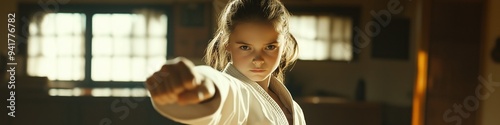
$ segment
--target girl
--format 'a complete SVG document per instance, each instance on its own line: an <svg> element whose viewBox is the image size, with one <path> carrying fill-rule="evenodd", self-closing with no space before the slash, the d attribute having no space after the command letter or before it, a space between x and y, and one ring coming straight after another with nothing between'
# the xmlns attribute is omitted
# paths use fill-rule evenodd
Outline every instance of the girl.
<svg viewBox="0 0 500 125"><path fill-rule="evenodd" d="M147 79L146 84L152 98L153 105L158 112L164 116L176 121L187 124L212 124L217 125L226 124L230 125L247 124L265 125L272 124L284 125L289 124L305 124L303 113L299 105L294 101L283 83L284 77L283 71L297 59L297 43L289 32L288 21L290 15L281 2L277 0L231 0L222 12L215 37L208 45L205 60L211 67L205 66L195 66L188 60L184 58L178 58L168 61L162 68Z"/></svg>

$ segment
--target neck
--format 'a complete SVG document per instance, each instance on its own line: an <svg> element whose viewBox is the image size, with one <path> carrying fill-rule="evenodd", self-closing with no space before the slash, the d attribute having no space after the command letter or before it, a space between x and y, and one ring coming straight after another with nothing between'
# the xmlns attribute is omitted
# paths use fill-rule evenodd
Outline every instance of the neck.
<svg viewBox="0 0 500 125"><path fill-rule="evenodd" d="M269 76L262 81L257 81L258 84L268 93L269 93L270 79L271 76Z"/></svg>

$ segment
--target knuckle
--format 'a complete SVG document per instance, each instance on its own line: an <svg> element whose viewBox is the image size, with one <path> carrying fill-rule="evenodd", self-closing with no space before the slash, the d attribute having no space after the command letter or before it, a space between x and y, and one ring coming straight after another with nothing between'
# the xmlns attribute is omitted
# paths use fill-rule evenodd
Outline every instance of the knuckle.
<svg viewBox="0 0 500 125"><path fill-rule="evenodd" d="M177 63L177 65L183 67L187 69L189 69L195 65L188 59L184 57L179 57L175 60L179 61Z"/></svg>
<svg viewBox="0 0 500 125"><path fill-rule="evenodd" d="M150 77L146 80L145 84L148 88L148 90L150 86L151 88L152 84L154 84L152 78Z"/></svg>
<svg viewBox="0 0 500 125"><path fill-rule="evenodd" d="M158 92L154 91L149 91L151 98L155 99L158 98Z"/></svg>
<svg viewBox="0 0 500 125"><path fill-rule="evenodd" d="M167 71L169 65L168 64L164 64L164 66L163 64L160 70L161 71Z"/></svg>
<svg viewBox="0 0 500 125"><path fill-rule="evenodd" d="M184 90L183 86L178 85L178 86L173 87L172 92L175 93L181 93L183 90L184 92Z"/></svg>
<svg viewBox="0 0 500 125"><path fill-rule="evenodd" d="M188 73L184 74L184 78L183 81L186 82L192 82L195 77L195 75L191 72L186 72Z"/></svg>

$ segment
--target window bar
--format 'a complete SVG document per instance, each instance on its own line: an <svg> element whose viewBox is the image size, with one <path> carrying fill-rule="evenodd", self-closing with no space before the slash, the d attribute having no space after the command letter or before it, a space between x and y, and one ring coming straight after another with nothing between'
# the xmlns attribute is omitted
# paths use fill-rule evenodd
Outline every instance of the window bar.
<svg viewBox="0 0 500 125"><path fill-rule="evenodd" d="M85 47L85 67L84 83L90 85L91 87L93 83L91 79L91 75L92 53L92 23L93 13L85 13L86 16L85 21L86 25L85 34L85 43L84 41Z"/></svg>
<svg viewBox="0 0 500 125"><path fill-rule="evenodd" d="M330 23L329 30L329 36L327 42L328 40L327 44L328 42L327 47L328 47L327 51L328 49L327 55L326 55L328 60L332 60L334 59L333 56L334 56L333 51L334 51L333 48L333 43L336 42L337 39L333 37L335 36L331 34L334 34L334 30L335 26L334 23L335 17L329 15L329 25Z"/></svg>

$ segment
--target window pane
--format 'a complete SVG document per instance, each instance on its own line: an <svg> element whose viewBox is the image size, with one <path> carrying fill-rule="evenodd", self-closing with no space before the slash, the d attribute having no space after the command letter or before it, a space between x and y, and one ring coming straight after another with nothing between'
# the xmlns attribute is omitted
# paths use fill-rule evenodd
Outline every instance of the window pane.
<svg viewBox="0 0 500 125"><path fill-rule="evenodd" d="M30 29L28 49L28 57L27 74L33 76L46 76L51 80L79 81L84 79L84 58L83 54L84 48L84 35L85 15L80 13L50 13L43 16L35 16L33 20L42 20L30 22Z"/></svg>
<svg viewBox="0 0 500 125"><path fill-rule="evenodd" d="M149 26L149 32L148 32L150 36L163 37L167 34L167 17L165 15L161 15L161 16L156 18L150 19Z"/></svg>
<svg viewBox="0 0 500 125"><path fill-rule="evenodd" d="M165 62L166 52L166 47L167 16L163 14L154 16L154 13L147 16L136 14L95 14L93 18L93 35L94 37L92 43L93 47L92 52L92 80L97 81L144 81L147 76L160 68L161 65ZM150 67L155 67L154 70L146 70Z"/></svg>
<svg viewBox="0 0 500 125"><path fill-rule="evenodd" d="M110 23L112 24L108 24L112 26L111 31L111 35L115 36L129 36L133 33L131 33L132 22L135 15L129 14L112 14L110 17L111 22Z"/></svg>
<svg viewBox="0 0 500 125"><path fill-rule="evenodd" d="M132 56L146 56L147 54L147 49L148 45L146 44L144 44L144 37L138 37L140 38L135 37L137 38L133 38L132 45Z"/></svg>
<svg viewBox="0 0 500 125"><path fill-rule="evenodd" d="M120 56L116 57L113 57L112 60L112 64L111 75L112 73L111 80L114 81L131 81L132 79L130 78L132 73L130 64L131 60L130 57L127 57Z"/></svg>
<svg viewBox="0 0 500 125"><path fill-rule="evenodd" d="M348 61L352 59L352 49L351 45L352 33L352 22L351 18L331 15L296 15L291 17L290 24L290 29L291 33L295 36L299 45L299 59L306 60L337 60Z"/></svg>
<svg viewBox="0 0 500 125"><path fill-rule="evenodd" d="M28 40L29 45L28 43L29 48L28 51L28 55L33 56L42 54L41 53L41 49L42 49L41 45L41 41L39 37L37 36L30 36ZM31 31L30 32L31 34Z"/></svg>
<svg viewBox="0 0 500 125"><path fill-rule="evenodd" d="M147 27L144 26L148 25L146 23L147 18L146 20L146 15L138 15L134 18L133 19L134 21L132 25L134 26L132 28L133 32L132 30L132 35L136 37L142 37L146 36L147 32L146 33Z"/></svg>
<svg viewBox="0 0 500 125"><path fill-rule="evenodd" d="M40 22L42 22L41 27L41 31L40 33L44 35L55 35L56 29L56 21L55 19L57 14L46 14L48 15L44 15L46 16L41 19L44 19ZM38 23L36 22L31 22L34 23Z"/></svg>
<svg viewBox="0 0 500 125"><path fill-rule="evenodd" d="M110 24L111 24L111 19L110 21L111 15L112 14L94 14L92 18L92 24L93 26L92 33L94 37L102 35L109 35L111 31L112 28Z"/></svg>
<svg viewBox="0 0 500 125"><path fill-rule="evenodd" d="M316 54L316 60L328 60L329 56L327 56L331 53L328 53L329 47L331 41L330 32L329 34L330 28L330 24L331 20L330 16L317 16L316 20L317 22L316 31L316 48L315 46Z"/></svg>
<svg viewBox="0 0 500 125"><path fill-rule="evenodd" d="M82 80L84 75L83 72L73 72L76 71L82 71L84 66L83 61L84 63L84 59L80 57L81 58L70 57L67 56L63 57L59 57L57 60L56 65L57 63L57 68L53 70L57 70L57 74L55 77L59 80Z"/></svg>
<svg viewBox="0 0 500 125"><path fill-rule="evenodd" d="M148 42L148 52L149 52L148 54L152 56L154 55L155 56L160 56L165 55L166 45L166 40L165 38L161 38L155 37L157 38L150 38Z"/></svg>
<svg viewBox="0 0 500 125"><path fill-rule="evenodd" d="M163 56L157 56L155 57L151 57L147 59L147 64L146 68L148 73L153 73L159 69L160 69L162 65L166 63L165 57Z"/></svg>
<svg viewBox="0 0 500 125"><path fill-rule="evenodd" d="M148 77L146 76L150 74L147 74L145 67L147 66L146 64L146 60L144 58L138 57L133 57L131 61L131 72L135 73L135 74L131 76L133 82L134 81L143 81Z"/></svg>
<svg viewBox="0 0 500 125"><path fill-rule="evenodd" d="M57 37L57 41L56 39L55 43L57 47L56 52L57 53L61 54L58 56L70 56L75 55L77 54L73 51L74 49L72 45L74 41L73 42L72 36L60 36L62 37ZM79 42L81 42L80 40Z"/></svg>
<svg viewBox="0 0 500 125"><path fill-rule="evenodd" d="M144 81L148 74L151 74L164 64L166 55L167 15L155 13L157 14L94 14L92 18L92 45L91 74L90 78L95 81ZM41 20L30 22L30 32L28 48L28 74L34 76L46 76L51 80L59 80L80 81L84 79L85 69L85 19L85 15L80 13L52 13L42 16L36 16L34 20Z"/></svg>
<svg viewBox="0 0 500 125"><path fill-rule="evenodd" d="M92 80L97 81L103 81L110 80L111 74L111 58L107 57L93 57L92 60L92 72L91 74Z"/></svg>
<svg viewBox="0 0 500 125"><path fill-rule="evenodd" d="M113 44L113 39L111 37L105 36L94 36L94 38L92 40L92 53L93 55L102 56L110 56L112 54Z"/></svg>
<svg viewBox="0 0 500 125"><path fill-rule="evenodd" d="M130 42L130 38L124 37L114 37L113 46L113 56L127 56L131 55L131 50L130 50L132 47Z"/></svg>

